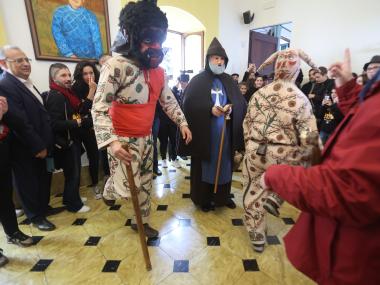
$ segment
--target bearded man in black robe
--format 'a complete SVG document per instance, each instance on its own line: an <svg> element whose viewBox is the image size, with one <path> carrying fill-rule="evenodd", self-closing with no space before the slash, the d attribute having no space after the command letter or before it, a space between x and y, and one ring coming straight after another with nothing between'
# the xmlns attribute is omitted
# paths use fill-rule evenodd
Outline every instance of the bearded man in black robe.
<svg viewBox="0 0 380 285"><path fill-rule="evenodd" d="M233 154L237 151L241 151L244 147L242 123L246 112L246 102L239 90L237 85L230 75L224 72L228 62L227 54L218 40L214 38L209 47L206 55L205 70L193 78L185 90L183 100L183 111L193 135L193 140L188 146L181 142L179 148L180 155L191 155L191 171L190 194L193 202L206 212L213 210L215 206L226 206L234 209L236 205L230 196L231 189ZM227 120L224 135L224 140L217 191L213 194L220 142L224 121L224 113L229 113L230 120Z"/></svg>

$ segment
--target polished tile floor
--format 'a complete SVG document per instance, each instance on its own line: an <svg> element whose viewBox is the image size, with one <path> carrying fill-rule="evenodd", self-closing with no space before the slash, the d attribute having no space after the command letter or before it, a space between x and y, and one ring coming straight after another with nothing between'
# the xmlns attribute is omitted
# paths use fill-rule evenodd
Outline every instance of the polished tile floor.
<svg viewBox="0 0 380 285"><path fill-rule="evenodd" d="M83 187L81 191L82 195L88 198L87 204L92 208L91 212L83 214L65 212L49 218L57 225L57 230L46 233L26 224L20 226L24 232L33 236L37 245L27 248L22 248L8 244L1 234L0 246L11 261L5 267L0 269L0 284L162 284L212 284L240 284L315 284L306 277L295 270L286 258L282 239L297 218L298 211L289 205L284 205L281 211L281 218L269 217L268 244L264 253L258 254L253 251L242 220L242 204L241 173L233 173L233 196L238 207L233 210L224 208L204 214L194 206L189 198L189 161L181 161L182 169L176 169L171 166L163 170L163 175L154 180L152 196L152 206L151 225L160 230L160 238L148 241L153 270L147 273L143 260L138 237L129 227L132 213L132 202L118 201L116 206L108 207L100 200L95 200L90 189ZM59 195L51 199L52 206L61 206L61 199ZM21 216L19 223L23 222L26 218Z"/></svg>

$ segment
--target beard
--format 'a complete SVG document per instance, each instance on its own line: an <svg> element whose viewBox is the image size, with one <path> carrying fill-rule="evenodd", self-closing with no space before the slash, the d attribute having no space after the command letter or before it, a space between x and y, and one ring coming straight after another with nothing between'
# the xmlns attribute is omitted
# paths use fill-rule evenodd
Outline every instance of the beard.
<svg viewBox="0 0 380 285"><path fill-rule="evenodd" d="M144 68L149 69L157 68L162 61L164 56L164 54L162 48L158 49L154 48L149 48L143 52L139 51L141 50L135 51L133 55L136 59Z"/></svg>

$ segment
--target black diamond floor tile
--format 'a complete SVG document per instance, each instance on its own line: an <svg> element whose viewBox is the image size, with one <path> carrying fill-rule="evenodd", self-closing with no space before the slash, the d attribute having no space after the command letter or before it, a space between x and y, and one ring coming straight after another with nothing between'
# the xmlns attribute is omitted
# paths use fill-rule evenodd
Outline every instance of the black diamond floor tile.
<svg viewBox="0 0 380 285"><path fill-rule="evenodd" d="M47 268L53 261L53 259L40 259L33 267L30 271L35 272L44 272Z"/></svg>
<svg viewBox="0 0 380 285"><path fill-rule="evenodd" d="M191 177L189 176L185 176L186 181L187 180L190 180Z"/></svg>
<svg viewBox="0 0 380 285"><path fill-rule="evenodd" d="M35 245L39 243L44 237L45 236L34 236L32 237L33 241L33 245Z"/></svg>
<svg viewBox="0 0 380 285"><path fill-rule="evenodd" d="M102 270L102 272L117 272L118 268L120 264L121 260L107 260Z"/></svg>
<svg viewBox="0 0 380 285"><path fill-rule="evenodd" d="M290 225L291 225L295 224L294 220L291 218L282 218L285 224Z"/></svg>
<svg viewBox="0 0 380 285"><path fill-rule="evenodd" d="M182 193L182 198L190 198L190 194L188 193L184 193L183 195Z"/></svg>
<svg viewBox="0 0 380 285"><path fill-rule="evenodd" d="M109 210L116 211L118 211L121 207L121 205L114 205L110 207Z"/></svg>
<svg viewBox="0 0 380 285"><path fill-rule="evenodd" d="M127 222L126 220L125 226L131 226L131 219L127 219Z"/></svg>
<svg viewBox="0 0 380 285"><path fill-rule="evenodd" d="M91 236L91 238L90 236L84 245L87 246L96 246L99 242L101 238L102 237L96 236Z"/></svg>
<svg viewBox="0 0 380 285"><path fill-rule="evenodd" d="M232 219L232 225L237 226L243 226L244 224L242 219Z"/></svg>
<svg viewBox="0 0 380 285"><path fill-rule="evenodd" d="M171 185L169 184L164 184L164 187L162 188L166 189L170 189L171 187Z"/></svg>
<svg viewBox="0 0 380 285"><path fill-rule="evenodd" d="M148 238L147 241L147 245L150 246L158 247L160 244L160 237L157 237L153 238Z"/></svg>
<svg viewBox="0 0 380 285"><path fill-rule="evenodd" d="M191 164L189 163L187 164L185 165L187 166L191 166Z"/></svg>
<svg viewBox="0 0 380 285"><path fill-rule="evenodd" d="M181 227L187 227L191 226L191 219L180 219L179 222Z"/></svg>
<svg viewBox="0 0 380 285"><path fill-rule="evenodd" d="M229 198L235 198L235 196L232 192L230 195L229 193Z"/></svg>
<svg viewBox="0 0 380 285"><path fill-rule="evenodd" d="M170 169L169 172L171 173L175 173L177 171L174 169Z"/></svg>
<svg viewBox="0 0 380 285"><path fill-rule="evenodd" d="M260 271L259 267L257 263L256 259L246 259L241 261L243 261L244 270L247 272L248 271Z"/></svg>
<svg viewBox="0 0 380 285"><path fill-rule="evenodd" d="M219 237L207 237L207 245L210 246L220 246L220 241Z"/></svg>
<svg viewBox="0 0 380 285"><path fill-rule="evenodd" d="M270 245L276 245L281 244L280 241L277 236L267 236L267 243Z"/></svg>
<svg viewBox="0 0 380 285"><path fill-rule="evenodd" d="M189 272L189 260L176 260L174 261L173 272Z"/></svg>
<svg viewBox="0 0 380 285"><path fill-rule="evenodd" d="M54 196L56 197L63 197L63 193L59 193Z"/></svg>
<svg viewBox="0 0 380 285"><path fill-rule="evenodd" d="M83 225L86 221L88 219L83 218L79 218L75 220L72 225Z"/></svg>
<svg viewBox="0 0 380 285"><path fill-rule="evenodd" d="M166 211L168 207L168 205L158 205L157 207L157 211Z"/></svg>

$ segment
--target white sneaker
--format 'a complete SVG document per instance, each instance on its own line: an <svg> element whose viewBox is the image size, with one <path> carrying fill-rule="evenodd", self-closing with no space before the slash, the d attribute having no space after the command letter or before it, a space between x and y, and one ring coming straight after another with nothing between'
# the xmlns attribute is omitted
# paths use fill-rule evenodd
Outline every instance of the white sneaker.
<svg viewBox="0 0 380 285"><path fill-rule="evenodd" d="M24 213L23 209L15 209L16 217L22 217L20 216L24 215Z"/></svg>
<svg viewBox="0 0 380 285"><path fill-rule="evenodd" d="M80 197L82 202L84 203L85 202L88 200L87 197Z"/></svg>
<svg viewBox="0 0 380 285"><path fill-rule="evenodd" d="M162 167L167 168L168 167L167 160L165 159L163 160L162 161Z"/></svg>
<svg viewBox="0 0 380 285"><path fill-rule="evenodd" d="M172 165L176 168L181 168L181 166L177 158L176 160L172 161Z"/></svg>
<svg viewBox="0 0 380 285"><path fill-rule="evenodd" d="M97 185L93 187L93 191L95 195L95 199L98 200L102 198L102 194L99 187Z"/></svg>
<svg viewBox="0 0 380 285"><path fill-rule="evenodd" d="M85 205L83 205L82 208L77 211L77 213L82 213L89 212L90 211L90 207Z"/></svg>

